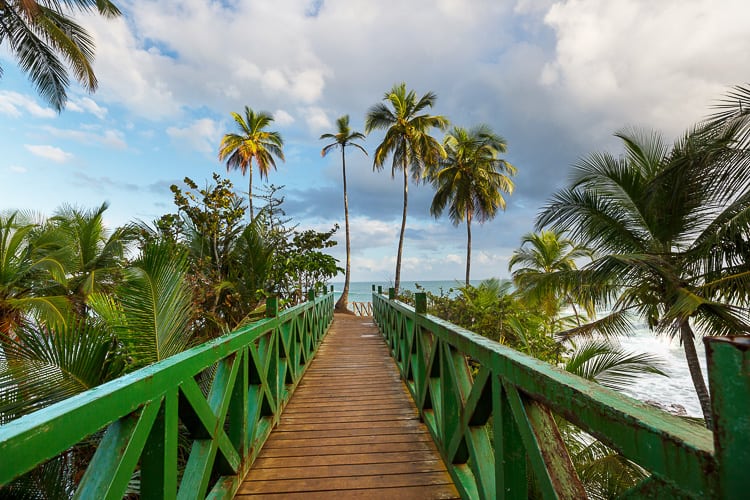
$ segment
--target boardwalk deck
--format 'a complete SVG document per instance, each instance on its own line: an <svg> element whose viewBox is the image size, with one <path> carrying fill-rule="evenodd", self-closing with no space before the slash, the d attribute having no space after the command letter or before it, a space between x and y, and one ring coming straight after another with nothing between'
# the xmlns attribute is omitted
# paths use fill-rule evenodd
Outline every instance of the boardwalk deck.
<svg viewBox="0 0 750 500"><path fill-rule="evenodd" d="M337 498L397 498L401 499L460 498L425 426L419 421L417 412L383 340L374 324L364 318L337 314L331 329L282 416L281 421L266 443L236 497L241 499L270 498Z"/></svg>

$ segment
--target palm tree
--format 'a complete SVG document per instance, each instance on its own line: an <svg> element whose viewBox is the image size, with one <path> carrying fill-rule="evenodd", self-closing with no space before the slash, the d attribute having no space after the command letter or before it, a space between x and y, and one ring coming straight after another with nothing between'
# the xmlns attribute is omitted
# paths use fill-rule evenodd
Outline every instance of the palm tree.
<svg viewBox="0 0 750 500"><path fill-rule="evenodd" d="M556 279L559 274L577 270L576 259L593 257L591 250L573 241L557 231L544 230L538 233L527 233L522 239L521 247L513 252L508 266L517 289L535 304L539 304L551 321L551 325L556 325L563 300L573 308L574 318L580 325L580 318L576 305L582 302L582 299L574 297L575 290L566 289L565 284ZM593 308L590 303L585 305L589 313L593 313Z"/></svg>
<svg viewBox="0 0 750 500"><path fill-rule="evenodd" d="M126 264L125 255L127 246L135 237L135 229L130 226L121 227L110 233L103 224L104 213L109 205L104 202L100 207L90 210L84 210L68 206L62 206L50 220L53 226L60 230L59 235L65 242L65 257L67 280L67 288L76 311L85 315L85 303L89 295L97 291L112 291Z"/></svg>
<svg viewBox="0 0 750 500"><path fill-rule="evenodd" d="M320 136L321 140L326 139L335 141L323 147L321 153L322 157L338 147L341 151L342 159L342 173L344 197L346 252L345 283L342 293L335 306L335 309L340 312L346 312L348 309L348 296L350 281L350 262L351 258L350 233L347 190L345 152L346 146L353 146L357 148L367 155L366 150L359 144L353 141L360 140L364 140L365 136L361 132L352 131L349 126L349 115L344 115L337 120L338 133L334 134L327 133Z"/></svg>
<svg viewBox="0 0 750 500"><path fill-rule="evenodd" d="M397 170L402 170L404 182L403 193L403 209L397 256L394 286L398 294L399 287L403 245L406 223L408 199L408 180L409 172L416 182L421 182L426 166L435 165L439 159L445 157L445 152L439 142L428 133L433 128L445 129L449 122L444 116L425 114L425 110L432 107L437 97L432 91L419 98L414 90L407 91L406 84L402 82L393 86L391 90L385 93L383 101L389 102L393 109L381 102L371 107L366 114L365 129L368 134L374 130L386 130L384 139L376 149L373 166L377 170L382 170L387 157L392 154L392 178Z"/></svg>
<svg viewBox="0 0 750 500"><path fill-rule="evenodd" d="M446 136L443 144L447 156L440 160L437 171L428 174L436 190L430 211L437 219L449 205L449 217L455 226L466 220L467 234L466 286L470 281L471 249L471 222L475 218L481 223L494 218L499 208L505 210L506 202L502 193L512 194L514 185L510 177L516 173L516 168L505 160L498 157L498 154L506 152L507 146L505 140L484 124L468 130L462 127L454 127Z"/></svg>
<svg viewBox="0 0 750 500"><path fill-rule="evenodd" d="M7 215L0 215L0 337L14 337L18 328L23 325L30 314L48 323L63 322L68 315L69 305L61 289L66 280L64 264L55 255L55 251L59 249L59 241L48 231L40 230L39 225L26 220L16 211Z"/></svg>
<svg viewBox="0 0 750 500"><path fill-rule="evenodd" d="M249 183L248 195L250 220L254 218L252 198L252 167L253 159L257 164L261 179L267 178L271 168L276 169L275 156L284 162L283 145L283 140L279 132L265 130L274 120L271 114L262 111L257 113L247 106L244 107L245 116L232 112L232 116L240 133L226 133L221 140L218 157L220 161L227 160L227 171L234 169L240 170L243 175L248 175Z"/></svg>
<svg viewBox="0 0 750 500"><path fill-rule="evenodd" d="M651 328L680 338L707 426L712 428L710 398L703 379L694 342L694 325L707 335L750 333L746 308L750 287L750 262L746 260L750 227L750 179L747 175L748 154L736 149L739 127L730 124L724 127L698 126L688 132L670 148L658 134L626 130L615 135L624 141L625 154L619 158L607 153L592 154L575 165L572 185L556 193L537 219L537 226L568 232L572 238L589 246L600 256L580 270L570 273L570 282L575 282L593 299L612 308L612 314L593 326L606 333L621 333L629 327L628 313L644 318ZM572 332L590 330L589 324Z"/></svg>
<svg viewBox="0 0 750 500"><path fill-rule="evenodd" d="M61 2L57 0L5 0L0 3L0 44L7 40L7 47L40 93L59 113L67 102L68 73L62 60L68 63L76 80L90 93L96 90L98 83L92 67L94 56L94 42L89 33L69 16L71 11L90 12L94 10L108 18L119 16L121 11L109 0L68 0Z"/></svg>

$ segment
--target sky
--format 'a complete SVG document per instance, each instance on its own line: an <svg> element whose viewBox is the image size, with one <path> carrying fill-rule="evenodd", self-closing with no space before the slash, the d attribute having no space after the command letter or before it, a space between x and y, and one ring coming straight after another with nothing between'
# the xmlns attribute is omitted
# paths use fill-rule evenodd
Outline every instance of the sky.
<svg viewBox="0 0 750 500"><path fill-rule="evenodd" d="M379 0L172 1L114 0L125 15L115 20L80 14L75 17L95 36L98 91L90 95L73 84L67 108L59 115L40 98L2 45L0 54L0 211L19 209L50 215L63 204L92 209L107 201L106 222L111 228L135 220L149 221L176 210L169 187L188 176L204 187L215 171L232 180L237 190L246 196L248 180L216 158L222 135L236 130L230 114L247 106L274 114L273 128L283 135L285 160L270 175L269 183L283 187L284 209L303 228L325 229L340 224L332 254L344 263L343 201L340 154L321 157L321 134L335 132L335 119L349 113L353 130L364 131L364 116L394 84L404 82L421 96L430 90L438 95L432 113L447 116L454 125L469 127L485 122L508 141L504 158L518 168L513 195L507 196L507 210L483 225L473 225L472 279L509 276L508 260L524 234L534 230L535 217L554 191L566 185L572 163L593 152L622 150L612 133L631 126L654 129L671 141L703 117L732 86L748 83L747 55L750 51L750 4L743 0L576 0L560 2L547 0ZM373 173L371 156L383 136L375 131L362 144L370 155L347 149L347 174L352 235L352 281L393 281L402 206L402 179L390 177L390 168ZM402 280L463 280L465 270L466 228L429 216L432 186L411 184ZM255 172L253 192L263 185Z"/></svg>

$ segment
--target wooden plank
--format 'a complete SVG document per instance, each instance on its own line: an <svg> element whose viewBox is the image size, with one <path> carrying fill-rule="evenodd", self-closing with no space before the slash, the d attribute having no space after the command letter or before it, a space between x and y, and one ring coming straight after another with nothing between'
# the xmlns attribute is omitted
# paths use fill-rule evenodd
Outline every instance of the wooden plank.
<svg viewBox="0 0 750 500"><path fill-rule="evenodd" d="M456 493L453 485L431 485L427 486L416 486L393 488L376 488L336 491L336 500L363 499L378 500L396 498L400 500L445 499L456 499L460 498ZM255 499L261 496L265 499L314 500L331 500L331 491L307 491L309 492L294 493L264 494L260 495L248 494L237 495L236 499Z"/></svg>
<svg viewBox="0 0 750 500"><path fill-rule="evenodd" d="M433 459L435 455L429 451L421 450L417 451L403 451L375 454L371 453L318 455L286 456L278 457L260 457L253 463L253 469L258 468L291 467L303 466L353 464L362 464L383 463L421 461Z"/></svg>
<svg viewBox="0 0 750 500"><path fill-rule="evenodd" d="M408 433L410 434L380 435L343 437L327 439L328 445L366 444L408 442L422 441L427 442L431 442L431 438L422 434ZM274 437L266 442L264 448L279 448L283 447L288 448L310 446L309 440L289 439L278 439Z"/></svg>
<svg viewBox="0 0 750 500"><path fill-rule="evenodd" d="M413 418L409 419L399 418L392 416L384 421L377 421L373 419L343 422L313 422L309 420L302 422L290 421L284 422L284 432L299 431L319 431L336 430L365 429L369 431L367 435L375 433L380 435L381 429L393 427L394 422L397 422L397 429L410 429L414 428L419 429L419 421L415 421Z"/></svg>
<svg viewBox="0 0 750 500"><path fill-rule="evenodd" d="M439 472L429 472L360 476L329 478L313 478L260 481L245 481L238 492L239 494L246 493L280 493L327 490L332 492L340 490L382 487L422 486L440 484L451 484L451 479L444 470Z"/></svg>
<svg viewBox="0 0 750 500"><path fill-rule="evenodd" d="M423 461L375 464L354 464L332 465L255 469L245 480L250 481L264 481L280 479L329 478L376 475L397 474L427 472L438 472L444 469L443 463L438 460L425 460Z"/></svg>
<svg viewBox="0 0 750 500"><path fill-rule="evenodd" d="M362 444L346 445L332 445L328 446L316 444L312 446L288 448L275 448L263 449L258 458L282 457L287 456L317 456L333 454L356 454L362 452ZM433 452L435 448L433 443L421 441L415 441L411 442L377 443L367 445L367 452L374 455L381 453L418 451Z"/></svg>
<svg viewBox="0 0 750 500"><path fill-rule="evenodd" d="M370 498L458 498L458 493L399 375L385 343L374 325L353 316L335 315L334 323L282 416L279 426L274 430L237 494L237 498L249 498L257 495L284 498Z"/></svg>

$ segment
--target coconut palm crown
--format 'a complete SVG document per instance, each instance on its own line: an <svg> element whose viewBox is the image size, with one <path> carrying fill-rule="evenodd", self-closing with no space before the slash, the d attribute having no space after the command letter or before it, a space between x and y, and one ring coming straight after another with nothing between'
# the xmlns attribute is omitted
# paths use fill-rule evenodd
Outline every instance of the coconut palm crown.
<svg viewBox="0 0 750 500"><path fill-rule="evenodd" d="M254 216L252 198L252 166L253 160L257 165L261 179L267 178L271 168L276 169L275 157L284 161L283 146L283 140L279 132L266 130L274 121L273 116L266 112L256 112L246 105L244 111L244 116L233 112L232 116L236 124L239 133L228 133L223 136L220 144L218 157L220 161L226 160L227 170L240 170L243 175L248 175L249 183L248 195L249 201L249 213L251 221Z"/></svg>

